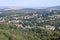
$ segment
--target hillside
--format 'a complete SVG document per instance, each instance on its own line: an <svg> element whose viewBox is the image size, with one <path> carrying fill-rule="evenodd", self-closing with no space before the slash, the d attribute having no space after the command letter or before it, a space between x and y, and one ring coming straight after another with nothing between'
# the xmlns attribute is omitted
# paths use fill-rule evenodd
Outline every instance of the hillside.
<svg viewBox="0 0 60 40"><path fill-rule="evenodd" d="M41 29L37 28L39 29L36 28L34 29L24 29L14 30L16 29L12 30L4 30L0 29L0 40L52 40L50 39L60 37L60 32L58 31L51 31L47 30L49 31Z"/></svg>

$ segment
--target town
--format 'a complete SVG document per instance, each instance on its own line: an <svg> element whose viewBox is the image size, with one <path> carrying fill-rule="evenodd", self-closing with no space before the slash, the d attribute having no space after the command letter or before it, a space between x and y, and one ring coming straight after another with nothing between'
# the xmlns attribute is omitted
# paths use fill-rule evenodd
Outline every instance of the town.
<svg viewBox="0 0 60 40"><path fill-rule="evenodd" d="M49 9L47 14L47 10L46 13L43 12L42 14L41 12L36 12L36 13L28 13L28 11L25 14L22 14L20 13L18 14L18 13L14 14L13 13L11 15L6 15L4 17L3 12L0 12L1 14L0 14L1 16L0 16L0 23L3 23L9 25L10 24L17 26L17 27L21 27L21 28L34 28L34 27L38 27L43 29L55 30L55 27L60 25L56 25L52 23L52 24L49 23L47 24L47 22L52 22L60 19L60 14L58 13L59 10L51 9L50 10ZM11 10L14 10L14 9L11 9ZM16 9L15 10L16 10ZM9 10L8 10L9 11ZM8 13L9 13L9 12ZM57 13L58 13L58 14Z"/></svg>
<svg viewBox="0 0 60 40"><path fill-rule="evenodd" d="M54 39L58 40L57 39L59 40L60 38L60 9L50 9L52 8L48 9L39 9L25 8L26 9L22 8L24 9L14 8L7 8L3 9L0 9L0 37L1 35L0 39L3 40L1 39L6 40L4 39L11 40L56 40ZM4 36L1 36L2 35ZM5 37L6 37L6 38L5 39Z"/></svg>

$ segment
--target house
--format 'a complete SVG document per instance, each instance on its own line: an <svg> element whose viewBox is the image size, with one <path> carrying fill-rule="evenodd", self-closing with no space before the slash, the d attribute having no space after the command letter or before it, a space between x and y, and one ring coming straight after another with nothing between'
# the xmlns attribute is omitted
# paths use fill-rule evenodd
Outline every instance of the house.
<svg viewBox="0 0 60 40"><path fill-rule="evenodd" d="M22 24L14 24L18 27L23 27Z"/></svg>
<svg viewBox="0 0 60 40"><path fill-rule="evenodd" d="M32 28L34 27L28 26L24 27L27 28Z"/></svg>
<svg viewBox="0 0 60 40"><path fill-rule="evenodd" d="M33 14L34 18L36 16L37 18L38 14Z"/></svg>
<svg viewBox="0 0 60 40"><path fill-rule="evenodd" d="M56 20L54 18L50 18L51 21Z"/></svg>
<svg viewBox="0 0 60 40"><path fill-rule="evenodd" d="M24 19L30 19L30 16L24 16Z"/></svg>
<svg viewBox="0 0 60 40"><path fill-rule="evenodd" d="M3 20L0 20L0 22L5 22L5 19L1 19Z"/></svg>
<svg viewBox="0 0 60 40"><path fill-rule="evenodd" d="M50 25L45 25L44 28L48 30L55 30L55 27Z"/></svg>

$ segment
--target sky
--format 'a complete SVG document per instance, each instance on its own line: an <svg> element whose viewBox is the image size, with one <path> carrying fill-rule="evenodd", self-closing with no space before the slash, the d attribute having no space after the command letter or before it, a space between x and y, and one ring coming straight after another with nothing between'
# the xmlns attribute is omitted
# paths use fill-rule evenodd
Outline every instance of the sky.
<svg viewBox="0 0 60 40"><path fill-rule="evenodd" d="M56 6L60 6L60 0L0 0L0 6L8 6L13 7L11 6L18 7L25 7L23 8L27 7L25 8L30 7L28 8L32 7L30 8L39 7L45 7Z"/></svg>

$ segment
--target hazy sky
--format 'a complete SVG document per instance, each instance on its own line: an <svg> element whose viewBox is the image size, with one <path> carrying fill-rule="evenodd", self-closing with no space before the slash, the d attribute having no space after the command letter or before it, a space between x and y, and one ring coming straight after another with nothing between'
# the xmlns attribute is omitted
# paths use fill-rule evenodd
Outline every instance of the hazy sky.
<svg viewBox="0 0 60 40"><path fill-rule="evenodd" d="M44 7L55 6L60 5L60 0L0 0L0 6L11 6L24 7Z"/></svg>

